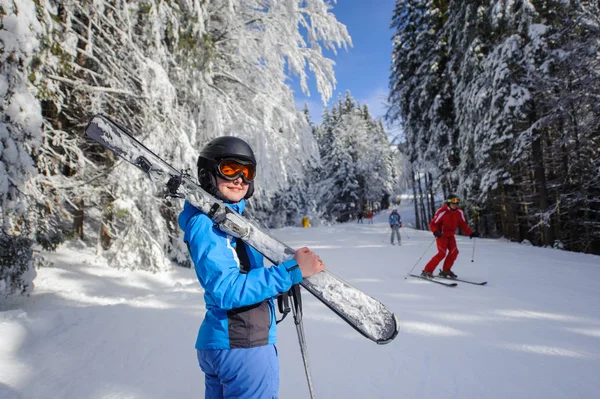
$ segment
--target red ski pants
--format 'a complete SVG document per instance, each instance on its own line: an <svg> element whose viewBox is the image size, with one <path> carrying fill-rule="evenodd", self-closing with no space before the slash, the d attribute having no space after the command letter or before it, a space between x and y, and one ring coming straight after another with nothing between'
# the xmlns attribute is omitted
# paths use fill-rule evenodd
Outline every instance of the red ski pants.
<svg viewBox="0 0 600 399"><path fill-rule="evenodd" d="M457 257L459 252L457 248L456 241L454 235L449 237L436 238L436 242L438 250L438 253L425 265L424 271L433 273L437 265L445 258L443 266L443 270L446 271L450 270L455 261Z"/></svg>

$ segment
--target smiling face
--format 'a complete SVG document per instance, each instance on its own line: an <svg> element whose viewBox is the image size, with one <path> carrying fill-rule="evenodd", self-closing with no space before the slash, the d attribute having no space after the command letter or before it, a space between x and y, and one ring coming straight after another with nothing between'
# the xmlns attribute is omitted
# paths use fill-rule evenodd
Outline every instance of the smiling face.
<svg viewBox="0 0 600 399"><path fill-rule="evenodd" d="M249 185L248 183L243 182L242 178L240 177L232 181L226 180L216 176L217 187L222 196L229 201L236 203L240 201L247 194Z"/></svg>

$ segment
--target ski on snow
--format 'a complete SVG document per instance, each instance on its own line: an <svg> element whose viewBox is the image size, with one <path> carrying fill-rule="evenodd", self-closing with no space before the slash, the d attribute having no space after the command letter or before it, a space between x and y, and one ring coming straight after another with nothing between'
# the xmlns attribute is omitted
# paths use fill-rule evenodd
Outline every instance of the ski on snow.
<svg viewBox="0 0 600 399"><path fill-rule="evenodd" d="M487 284L487 281L482 282L478 282L455 278L457 279L447 278L435 275L430 278L420 275L410 274L410 276L423 279L431 282L444 285L450 287L456 287L458 284L455 282L459 282L482 286ZM448 280L454 283L444 282L439 280Z"/></svg>
<svg viewBox="0 0 600 399"><path fill-rule="evenodd" d="M445 280L456 281L470 284L482 286L487 284L487 281L479 282L478 282L467 280L456 278L447 278L439 276L434 276L434 278L442 280Z"/></svg>
<svg viewBox="0 0 600 399"><path fill-rule="evenodd" d="M137 140L123 127L102 115L95 115L87 125L86 134L92 139L143 171L154 182L167 188L171 197L185 199L215 222L221 230L234 237L238 237L254 248L274 264L279 264L293 257L295 250L261 230L258 226L232 210L221 201L201 188L192 177L177 170L147 148ZM361 334L367 338L379 344L390 343L398 333L398 322L396 316L385 305L325 269L324 271L303 280L300 285Z"/></svg>
<svg viewBox="0 0 600 399"><path fill-rule="evenodd" d="M436 280L432 278L425 277L420 275L412 274L409 275L412 277L413 277L421 279L429 282L438 284L443 285L447 287L455 287L459 284L455 283L448 283Z"/></svg>

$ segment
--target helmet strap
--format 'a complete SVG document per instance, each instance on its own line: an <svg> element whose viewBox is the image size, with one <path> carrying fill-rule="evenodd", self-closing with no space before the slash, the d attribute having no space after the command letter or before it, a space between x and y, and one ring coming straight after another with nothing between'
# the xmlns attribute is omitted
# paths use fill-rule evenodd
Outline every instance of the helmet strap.
<svg viewBox="0 0 600 399"><path fill-rule="evenodd" d="M244 197L244 199L248 199L253 195L254 191L254 180L252 180L249 184L247 193L246 194Z"/></svg>
<svg viewBox="0 0 600 399"><path fill-rule="evenodd" d="M217 186L216 177L214 173L210 172L205 169L200 169L198 172L198 176L201 187L211 194L220 198L219 192Z"/></svg>

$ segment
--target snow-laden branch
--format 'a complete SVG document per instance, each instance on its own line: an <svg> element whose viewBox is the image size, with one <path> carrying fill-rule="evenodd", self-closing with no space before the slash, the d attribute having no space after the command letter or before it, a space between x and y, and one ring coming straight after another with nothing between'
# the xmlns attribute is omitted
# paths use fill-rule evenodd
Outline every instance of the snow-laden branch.
<svg viewBox="0 0 600 399"><path fill-rule="evenodd" d="M144 96L139 95L141 94L130 92L132 91L118 89L107 87L95 86L89 85L80 81L71 80L66 78L50 74L46 76L50 79L58 81L62 83L68 84L78 89L83 90L88 90L94 92L98 92L116 94L120 94L134 97L139 98L147 98Z"/></svg>

